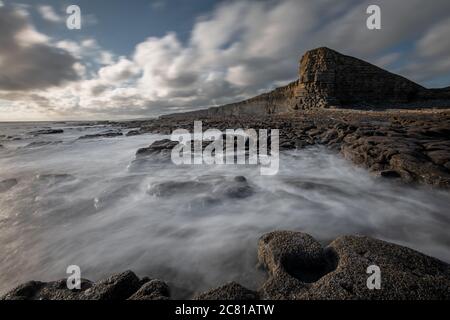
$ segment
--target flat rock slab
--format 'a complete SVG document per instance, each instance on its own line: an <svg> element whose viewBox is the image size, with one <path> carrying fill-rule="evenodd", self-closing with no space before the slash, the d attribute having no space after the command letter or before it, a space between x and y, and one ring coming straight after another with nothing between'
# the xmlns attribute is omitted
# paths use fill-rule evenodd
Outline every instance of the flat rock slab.
<svg viewBox="0 0 450 320"><path fill-rule="evenodd" d="M265 235L260 239L258 255L260 262L269 272L270 276L259 292L262 298L271 299L364 299L399 300L408 299L450 300L450 266L443 262L408 248L364 236L346 236L340 237L324 248L311 237L303 233L284 231L279 231ZM366 273L369 266L379 266L381 273L381 289L368 289L367 280L371 274ZM312 272L314 277L305 277Z"/></svg>

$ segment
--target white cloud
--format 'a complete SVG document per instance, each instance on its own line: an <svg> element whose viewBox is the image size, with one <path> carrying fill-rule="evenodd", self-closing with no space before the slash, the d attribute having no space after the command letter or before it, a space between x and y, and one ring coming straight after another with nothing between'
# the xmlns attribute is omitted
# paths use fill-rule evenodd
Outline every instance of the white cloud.
<svg viewBox="0 0 450 320"><path fill-rule="evenodd" d="M113 53L103 49L93 37L76 42L65 40L56 43L55 47L64 50L80 61L74 65L74 70L81 80L42 91L29 91L21 101L17 95L9 95L20 109L26 106L54 115L106 117L161 114L177 110L198 108L227 103L249 97L267 89L287 83L296 78L299 57L307 50L320 46L328 46L348 54L357 56L382 66L393 67L402 74L424 79L450 71L450 46L447 33L450 23L446 14L450 8L448 0L435 0L424 8L419 0L400 1L384 0L376 1L382 8L382 30L374 32L366 28L366 7L374 1L343 0L338 3L333 0L307 1L303 0L253 1L226 1L210 13L198 18L187 41L182 42L174 32L161 37L151 37L137 44L133 54L127 57L116 57ZM29 35L18 36L17 41L23 44L35 41L50 42L28 25ZM404 41L409 41L413 48L409 53L396 46ZM96 72L87 67L87 61L94 61L100 66ZM415 15L404 15L405 11L415 11Z"/></svg>
<svg viewBox="0 0 450 320"><path fill-rule="evenodd" d="M57 14L52 6L46 5L42 5L38 7L38 10L41 15L41 17L45 20L55 23L58 23L63 21L63 17Z"/></svg>
<svg viewBox="0 0 450 320"><path fill-rule="evenodd" d="M91 38L87 38L79 42L67 40L64 40L56 42L56 47L67 51L79 59L92 60L97 63L101 65L108 65L113 64L115 60L115 56L112 52L105 50L99 45L95 39Z"/></svg>

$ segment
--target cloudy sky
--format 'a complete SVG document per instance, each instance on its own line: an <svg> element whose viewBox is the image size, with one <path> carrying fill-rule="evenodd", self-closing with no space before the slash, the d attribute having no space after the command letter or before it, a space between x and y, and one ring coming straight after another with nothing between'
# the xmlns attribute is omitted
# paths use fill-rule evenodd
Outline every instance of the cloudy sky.
<svg viewBox="0 0 450 320"><path fill-rule="evenodd" d="M146 117L222 104L240 100L296 80L298 60L305 51L316 47L327 46L347 54L359 57L410 78L427 87L441 87L450 85L450 0L433 0L425 3L421 0L266 0L215 1L211 0L74 0L67 1L33 0L12 1L0 0L0 121L12 120L109 119ZM366 9L371 3L381 6L382 30L368 30L366 26ZM66 8L73 4L79 5L82 13L82 30L69 30L66 25Z"/></svg>

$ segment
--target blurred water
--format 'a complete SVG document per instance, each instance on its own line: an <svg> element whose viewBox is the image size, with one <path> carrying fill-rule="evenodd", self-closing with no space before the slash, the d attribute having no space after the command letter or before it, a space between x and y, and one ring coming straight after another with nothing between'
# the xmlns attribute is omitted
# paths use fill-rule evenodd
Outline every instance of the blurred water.
<svg viewBox="0 0 450 320"><path fill-rule="evenodd" d="M450 218L448 212L450 201L448 192L403 186L376 179L337 156L319 147L282 153L279 174L275 176L261 176L258 168L243 166L195 166L175 168L168 163L159 161L133 162L136 150L164 137L157 135L77 140L80 136L108 130L107 125L90 126L73 123L25 123L21 124L0 124L0 181L12 179L0 189L0 293L25 281L32 280L48 281L65 277L66 266L74 264L80 265L83 278L97 280L112 273L131 269L139 275L166 280L175 288L175 297L187 297L193 292L205 290L232 280L253 288L263 280L264 274L256 270L257 239L265 232L283 229L305 231L325 243L340 235L360 233L398 243L450 262ZM32 136L28 133L46 126L65 129L64 134ZM236 176L245 176L248 182L244 188L234 180ZM25 147L34 141L35 147Z"/></svg>

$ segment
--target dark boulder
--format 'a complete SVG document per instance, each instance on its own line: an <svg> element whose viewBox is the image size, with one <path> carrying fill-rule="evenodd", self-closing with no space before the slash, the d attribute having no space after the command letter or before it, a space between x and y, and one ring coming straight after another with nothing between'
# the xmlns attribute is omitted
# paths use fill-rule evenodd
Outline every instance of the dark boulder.
<svg viewBox="0 0 450 320"><path fill-rule="evenodd" d="M79 300L82 293L93 285L91 281L83 279L81 281L81 288L70 290L67 287L67 283L65 279L47 283L36 281L31 281L17 287L9 292L0 299L5 300Z"/></svg>
<svg viewBox="0 0 450 320"><path fill-rule="evenodd" d="M194 195L198 193L208 191L211 187L209 184L201 182L193 181L168 181L154 184L149 186L147 193L154 196L163 197L168 197L178 195L186 194L190 194Z"/></svg>
<svg viewBox="0 0 450 320"><path fill-rule="evenodd" d="M140 281L138 277L131 271L125 271L125 272L113 275L105 280L100 281L96 283L91 287L82 293L79 298L82 300L124 300L128 298L139 289L140 285Z"/></svg>
<svg viewBox="0 0 450 320"><path fill-rule="evenodd" d="M154 279L147 282L142 285L141 288L130 297L129 296L128 300L166 300L170 298L170 291L169 287L165 282L158 280Z"/></svg>
<svg viewBox="0 0 450 320"><path fill-rule="evenodd" d="M38 130L30 132L31 135L45 135L56 134L60 134L64 133L64 130L62 129L40 129L42 130Z"/></svg>
<svg viewBox="0 0 450 320"><path fill-rule="evenodd" d="M235 282L231 282L220 287L207 292L202 293L197 295L194 299L199 300L257 300L259 295L255 292L246 288Z"/></svg>
<svg viewBox="0 0 450 320"><path fill-rule="evenodd" d="M267 234L260 239L258 254L261 264L268 269L270 277L262 287L259 292L263 299L340 299L421 300L450 300L450 266L443 262L415 251L411 249L364 236L346 236L340 237L324 248L309 235L296 232L280 231ZM368 267L373 265L379 266L381 273L381 289L370 290L367 285L367 280L370 275L367 271Z"/></svg>
<svg viewBox="0 0 450 320"><path fill-rule="evenodd" d="M127 132L126 135L127 136L134 136L142 134L143 133L139 130L131 130Z"/></svg>
<svg viewBox="0 0 450 320"><path fill-rule="evenodd" d="M179 144L178 142L169 140L170 139L163 139L165 140L160 140L153 143L148 147L142 148L137 150L136 155L137 158L150 156L153 155L161 155L170 156L171 153L173 148Z"/></svg>

